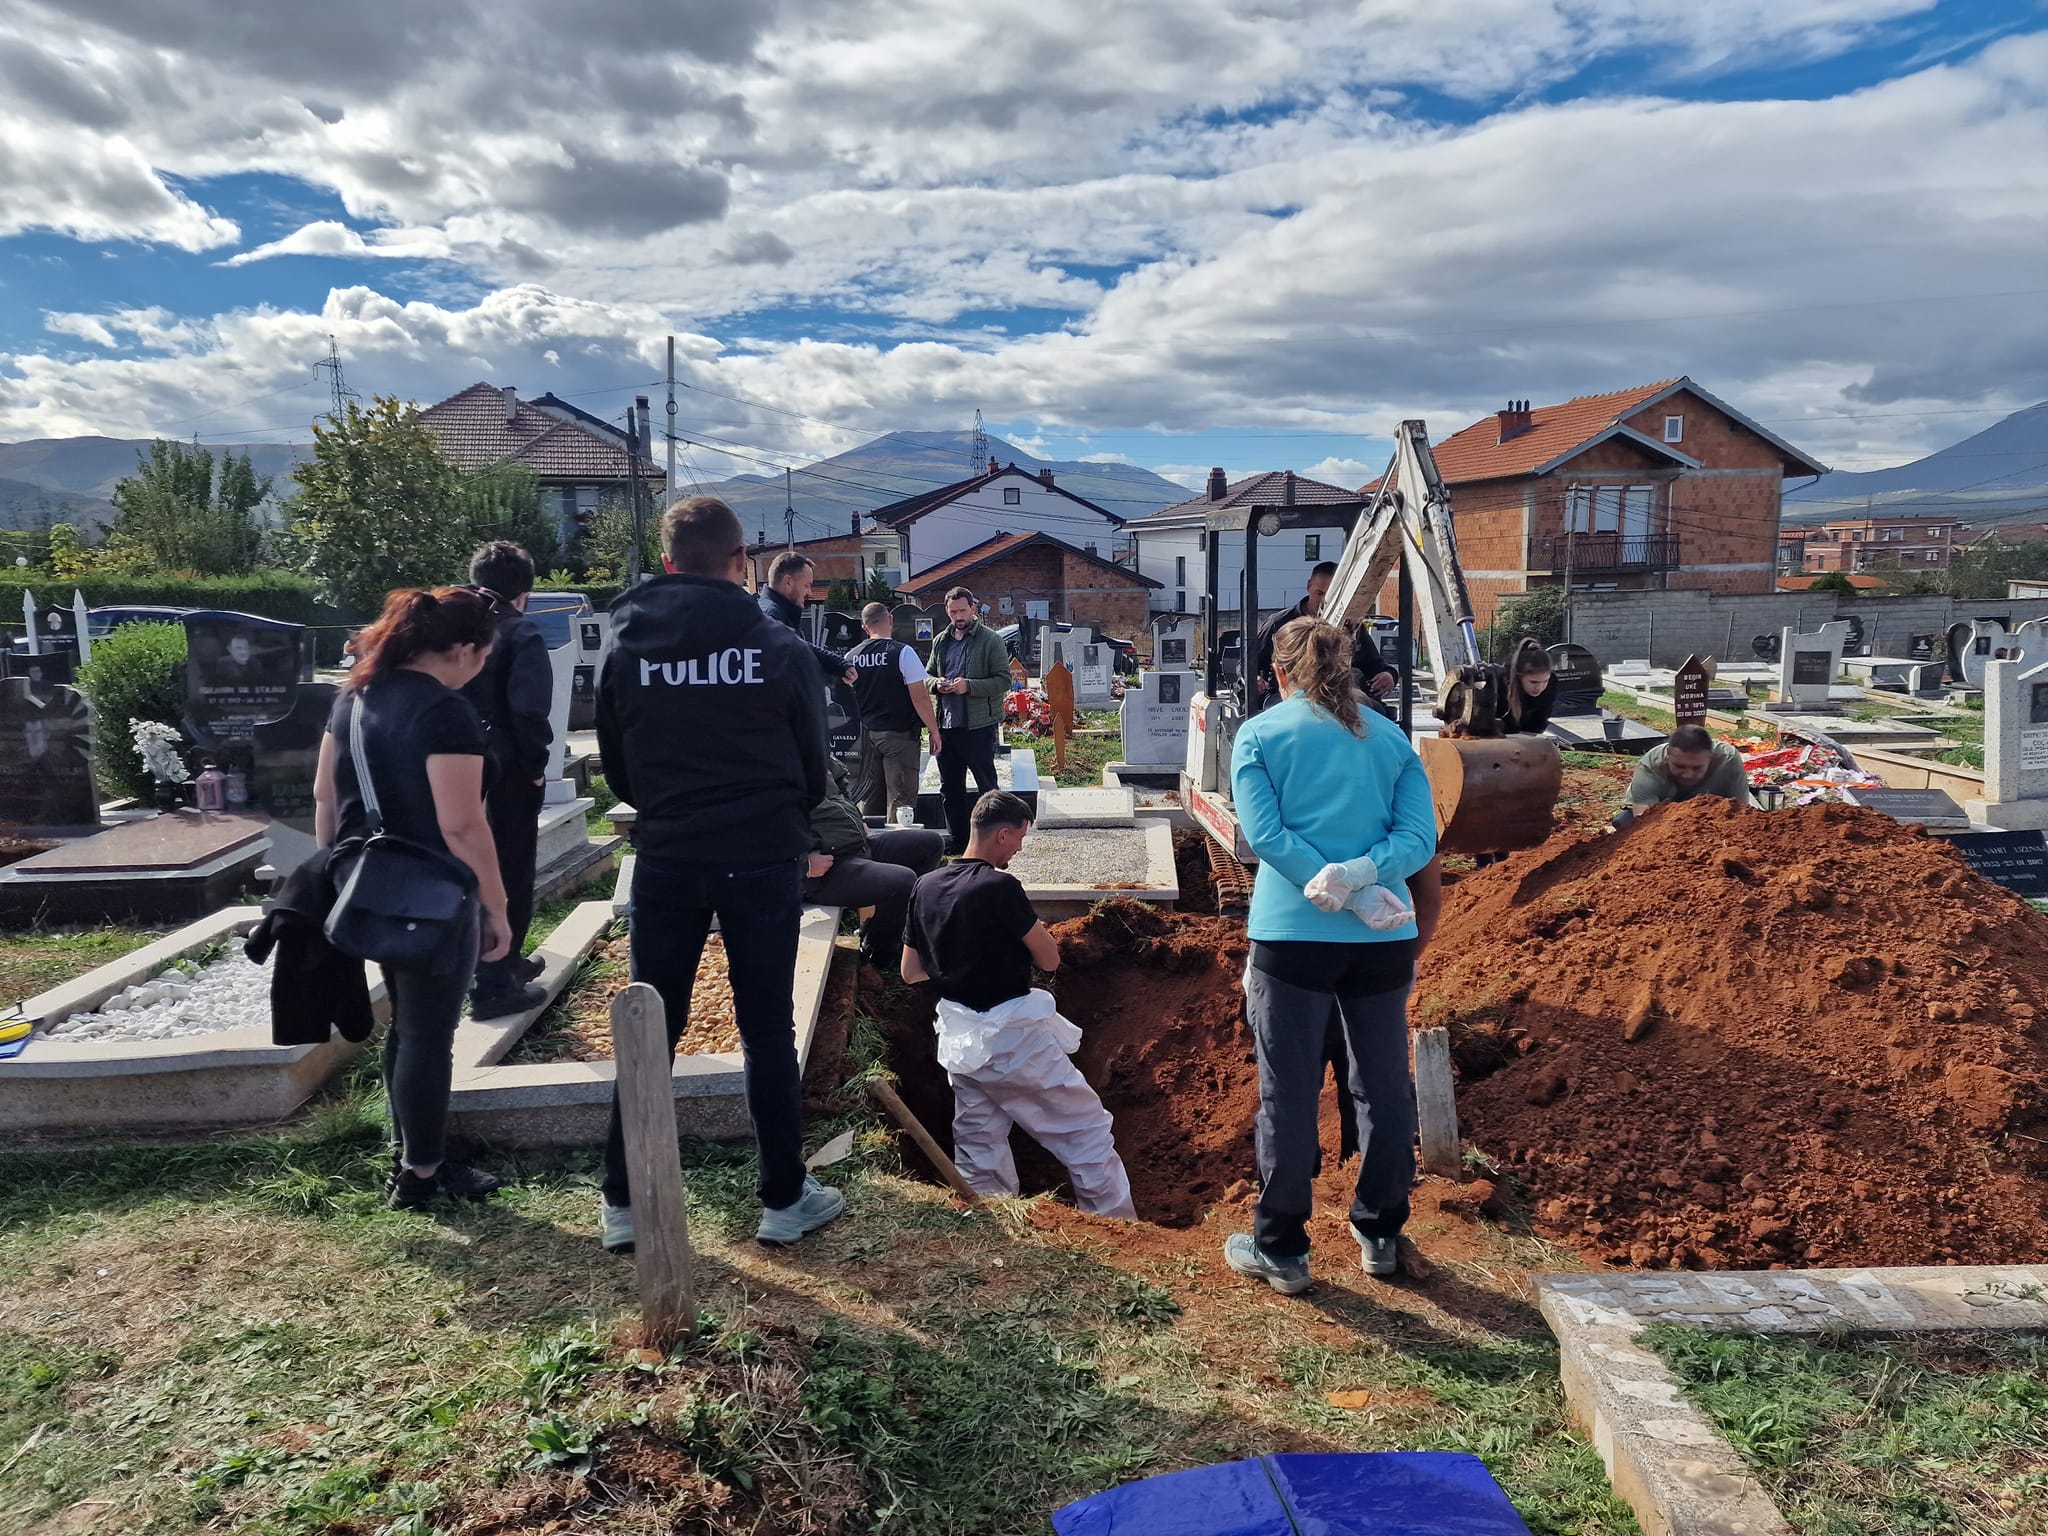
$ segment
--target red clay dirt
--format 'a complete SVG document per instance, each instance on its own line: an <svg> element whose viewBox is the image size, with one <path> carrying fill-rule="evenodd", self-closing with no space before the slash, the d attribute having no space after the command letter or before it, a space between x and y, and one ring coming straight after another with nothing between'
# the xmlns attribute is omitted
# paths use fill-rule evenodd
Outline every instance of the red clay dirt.
<svg viewBox="0 0 2048 1536"><path fill-rule="evenodd" d="M1945 844L1869 810L1825 805L1758 815L1707 798L1657 811L1624 837L1560 835L1544 846L1461 880L1419 976L1414 1021L1452 1027L1464 1133L1528 1186L1538 1229L1609 1262L1649 1266L1863 1265L2037 1260L2048 1242L2048 919L1976 874Z"/></svg>

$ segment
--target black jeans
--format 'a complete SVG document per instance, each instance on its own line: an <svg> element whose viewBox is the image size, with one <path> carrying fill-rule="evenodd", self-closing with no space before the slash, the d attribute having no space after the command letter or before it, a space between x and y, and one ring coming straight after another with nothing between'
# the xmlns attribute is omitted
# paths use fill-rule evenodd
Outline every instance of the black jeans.
<svg viewBox="0 0 2048 1536"><path fill-rule="evenodd" d="M1247 1016L1254 1035L1259 1072L1260 1107L1256 1125L1256 1147L1261 1186L1253 1233L1260 1248L1277 1257L1299 1257L1310 1250L1306 1224L1312 1209L1314 1181L1321 1166L1318 1105L1327 1051L1326 1030L1332 995L1284 982L1250 967L1245 974ZM1356 1107L1361 1157L1350 1214L1353 1226L1365 1236L1394 1237L1406 1222L1415 1169L1416 1110L1408 1057L1406 1010L1408 984L1387 992L1334 998L1349 1050L1348 1090Z"/></svg>
<svg viewBox="0 0 2048 1536"><path fill-rule="evenodd" d="M720 926L744 1060L745 1090L760 1161L759 1193L765 1206L778 1210L799 1200L805 1176L802 1148L801 1077L795 1043L793 988L801 909L801 868L793 859L763 866L735 867L673 861L640 853L635 875L631 933L632 978L653 986L663 1000L671 1052L685 1028L692 986L714 913ZM615 1094L606 1147L603 1195L615 1207L631 1203L619 1113Z"/></svg>
<svg viewBox="0 0 2048 1536"><path fill-rule="evenodd" d="M980 728L942 729L942 748L938 755L939 776L949 837L955 849L964 849L970 834L970 817L974 801L968 796L965 785L970 768L976 783L975 798L997 787L995 762L998 728L994 723Z"/></svg>
<svg viewBox="0 0 2048 1536"><path fill-rule="evenodd" d="M831 869L819 879L804 881L802 900L819 905L875 909L863 932L863 948L868 960L892 970L900 966L903 930L916 878L938 867L943 855L943 835L923 828L881 830L870 833L867 854L837 857Z"/></svg>
<svg viewBox="0 0 2048 1536"><path fill-rule="evenodd" d="M452 1066L452 1043L475 966L476 936L473 930L465 940L467 959L446 971L381 966L391 1011L384 1052L383 1073L394 1131L405 1165L416 1168L437 1165L445 1155Z"/></svg>
<svg viewBox="0 0 2048 1536"><path fill-rule="evenodd" d="M486 810L507 899L507 920L511 930L511 946L506 959L479 965L475 984L479 993L498 993L513 989L511 962L521 955L531 923L534 901L538 823L544 800L544 787L515 779L509 783L501 782L487 799Z"/></svg>

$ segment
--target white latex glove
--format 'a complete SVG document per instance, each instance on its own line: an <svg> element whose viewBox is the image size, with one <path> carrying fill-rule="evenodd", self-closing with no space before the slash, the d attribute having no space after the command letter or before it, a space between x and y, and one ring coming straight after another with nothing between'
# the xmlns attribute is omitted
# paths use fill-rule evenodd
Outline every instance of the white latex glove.
<svg viewBox="0 0 2048 1536"><path fill-rule="evenodd" d="M1358 892L1349 904L1350 908L1368 928L1378 932L1396 931L1415 921L1414 909L1410 903L1386 886L1375 884Z"/></svg>
<svg viewBox="0 0 2048 1536"><path fill-rule="evenodd" d="M1378 883L1376 863L1369 857L1362 856L1341 864L1327 864L1304 886L1304 893L1319 910L1333 913L1343 911L1357 891Z"/></svg>

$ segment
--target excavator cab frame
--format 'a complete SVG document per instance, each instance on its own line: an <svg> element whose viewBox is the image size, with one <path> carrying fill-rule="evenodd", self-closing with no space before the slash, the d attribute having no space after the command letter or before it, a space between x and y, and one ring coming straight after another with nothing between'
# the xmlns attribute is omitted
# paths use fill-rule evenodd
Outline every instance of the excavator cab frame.
<svg viewBox="0 0 2048 1536"><path fill-rule="evenodd" d="M1400 596L1396 633L1399 718L1404 731L1412 731L1416 618L1431 658L1444 730L1415 744L1433 788L1441 852L1497 852L1533 846L1548 835L1563 772L1557 746L1546 737L1497 735L1490 701L1505 682L1481 654L1471 600L1456 545L1449 495L1433 462L1425 422L1408 419L1397 428L1393 461L1375 488L1356 502L1218 508L1204 522L1206 689L1193 703L1184 801L1199 824L1242 861L1251 857L1228 800L1228 772L1235 731L1254 706L1251 646L1257 628L1259 539L1292 527L1346 525L1347 538L1321 612L1333 622L1363 621L1389 577L1398 576ZM1236 672L1227 695L1219 633L1223 539L1234 534L1245 540L1237 610L1243 617Z"/></svg>

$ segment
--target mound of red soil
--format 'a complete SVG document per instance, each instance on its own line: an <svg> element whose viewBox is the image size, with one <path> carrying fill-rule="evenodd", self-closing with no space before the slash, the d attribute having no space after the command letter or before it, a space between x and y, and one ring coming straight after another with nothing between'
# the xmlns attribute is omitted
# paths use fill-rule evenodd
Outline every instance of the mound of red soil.
<svg viewBox="0 0 2048 1536"><path fill-rule="evenodd" d="M1452 1026L1465 1134L1530 1186L1539 1228L1618 1264L1706 1266L1898 1264L2038 1260L2048 1238L2048 919L1971 871L1950 847L1871 811L1827 805L1760 815L1707 798L1654 813L1624 837L1572 835L1461 880L1421 970L1414 1019Z"/></svg>
<svg viewBox="0 0 2048 1536"><path fill-rule="evenodd" d="M1253 1175L1252 1127L1259 1093L1251 1038L1242 1021L1240 978L1247 951L1243 927L1230 920L1159 910L1150 904L1118 899L1053 928L1062 946L1062 965L1052 986L1062 1012L1084 1030L1076 1062L1111 1111L1141 1217L1170 1227L1194 1224L1236 1182ZM877 1003L902 1097L939 1142L950 1150L952 1093L936 1060L931 989L898 988ZM1020 1132L1012 1137L1025 1192L1055 1189L1064 1179L1057 1163Z"/></svg>

